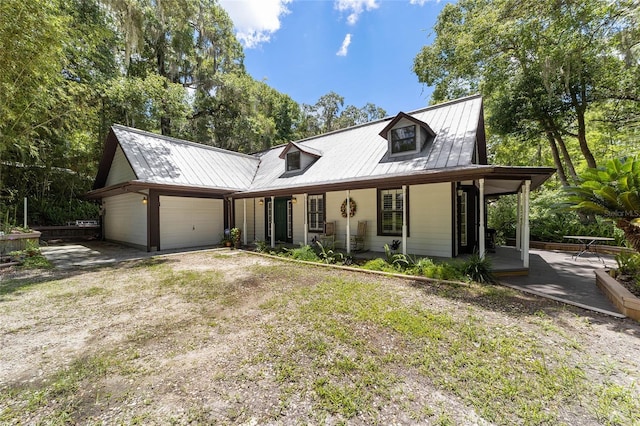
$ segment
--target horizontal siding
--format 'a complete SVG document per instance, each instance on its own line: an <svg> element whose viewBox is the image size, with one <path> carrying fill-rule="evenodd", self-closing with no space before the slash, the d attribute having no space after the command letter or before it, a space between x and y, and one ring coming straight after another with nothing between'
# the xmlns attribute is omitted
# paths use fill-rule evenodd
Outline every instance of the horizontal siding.
<svg viewBox="0 0 640 426"><path fill-rule="evenodd" d="M265 207L258 205L258 199L241 199L234 201L235 215L235 226L242 230L242 241L244 241L244 236L246 235L248 244L251 244L258 240L265 239L257 234L256 217L258 213L258 209L262 209ZM246 201L246 230L244 226L244 204Z"/></svg>
<svg viewBox="0 0 640 426"><path fill-rule="evenodd" d="M147 247L147 204L142 204L142 195L128 193L104 198L104 224L105 238L112 241L116 241L138 246Z"/></svg>
<svg viewBox="0 0 640 426"><path fill-rule="evenodd" d="M451 183L446 183L411 186L409 195L410 211L410 236L407 249L408 253L430 256L445 257L451 257L453 244L452 239L452 216Z"/></svg>

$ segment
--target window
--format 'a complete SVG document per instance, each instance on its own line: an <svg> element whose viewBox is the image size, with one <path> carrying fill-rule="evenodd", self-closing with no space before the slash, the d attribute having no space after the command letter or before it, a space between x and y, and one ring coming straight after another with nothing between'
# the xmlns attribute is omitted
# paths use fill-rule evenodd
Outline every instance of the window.
<svg viewBox="0 0 640 426"><path fill-rule="evenodd" d="M286 160L286 171L292 171L299 170L300 168L300 151L295 151L287 153Z"/></svg>
<svg viewBox="0 0 640 426"><path fill-rule="evenodd" d="M379 227L378 227L380 235L384 235L397 236L402 235L403 215L403 210L407 204L403 198L403 194L402 189L387 189L383 190L379 190L378 201L378 215Z"/></svg>
<svg viewBox="0 0 640 426"><path fill-rule="evenodd" d="M324 195L308 195L308 230L311 232L324 232Z"/></svg>
<svg viewBox="0 0 640 426"><path fill-rule="evenodd" d="M287 200L287 239L290 240L293 238L293 205L292 200Z"/></svg>
<svg viewBox="0 0 640 426"><path fill-rule="evenodd" d="M391 154L397 154L417 150L416 125L413 125L397 128L391 130Z"/></svg>

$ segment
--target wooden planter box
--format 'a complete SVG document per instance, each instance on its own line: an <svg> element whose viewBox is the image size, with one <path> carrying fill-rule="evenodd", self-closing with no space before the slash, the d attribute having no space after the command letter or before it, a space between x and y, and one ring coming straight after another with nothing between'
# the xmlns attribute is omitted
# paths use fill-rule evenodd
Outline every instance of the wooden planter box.
<svg viewBox="0 0 640 426"><path fill-rule="evenodd" d="M24 250L27 246L27 242L30 241L36 246L39 246L39 240L42 233L35 231L30 233L8 234L0 236L0 252L3 256L13 251Z"/></svg>
<svg viewBox="0 0 640 426"><path fill-rule="evenodd" d="M610 276L607 270L596 270L596 283L598 286L607 296L620 311L624 315L637 321L640 321L640 299L635 296L626 288L622 285L614 278Z"/></svg>

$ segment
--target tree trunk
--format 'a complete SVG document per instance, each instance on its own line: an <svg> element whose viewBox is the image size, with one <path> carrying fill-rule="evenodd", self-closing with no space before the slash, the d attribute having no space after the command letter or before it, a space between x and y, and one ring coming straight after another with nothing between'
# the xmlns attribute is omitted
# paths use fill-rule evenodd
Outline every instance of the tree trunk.
<svg viewBox="0 0 640 426"><path fill-rule="evenodd" d="M617 227L623 231L627 241L636 252L640 253L640 226L637 226L631 223L630 219L619 219L616 223Z"/></svg>
<svg viewBox="0 0 640 426"><path fill-rule="evenodd" d="M561 182L562 186L566 187L569 186L564 169L563 165L560 158L557 145L552 133L549 131L546 132L551 149L558 176Z"/></svg>
<svg viewBox="0 0 640 426"><path fill-rule="evenodd" d="M584 104L579 101L574 88L570 88L570 96L576 113L576 117L578 125L578 134L577 136L581 151L587 162L588 168L596 168L597 166L595 159L589 148L586 137L585 110ZM586 96L583 92L582 97Z"/></svg>
<svg viewBox="0 0 640 426"><path fill-rule="evenodd" d="M557 130L554 131L555 139L559 147L570 177L574 185L580 181L575 170L571 157L569 153L562 137Z"/></svg>

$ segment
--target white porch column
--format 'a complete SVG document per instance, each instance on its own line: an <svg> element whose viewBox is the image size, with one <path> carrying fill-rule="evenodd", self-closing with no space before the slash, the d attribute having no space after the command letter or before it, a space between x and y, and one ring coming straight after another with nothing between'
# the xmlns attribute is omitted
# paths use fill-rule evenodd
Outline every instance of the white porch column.
<svg viewBox="0 0 640 426"><path fill-rule="evenodd" d="M275 197L271 195L271 221L270 225L271 233L271 247L275 249Z"/></svg>
<svg viewBox="0 0 640 426"><path fill-rule="evenodd" d="M485 259L485 234L486 234L484 218L485 209L484 186L485 182L484 178L479 180L479 253L480 259Z"/></svg>
<svg viewBox="0 0 640 426"><path fill-rule="evenodd" d="M402 216L403 221L402 222L402 252L405 256L407 253L407 218L408 214L407 209L407 186L403 184L402 189L402 201L403 205Z"/></svg>
<svg viewBox="0 0 640 426"><path fill-rule="evenodd" d="M347 215L346 220L347 218L346 229L346 250L347 254L350 254L351 249L350 244L350 190L346 190L346 209Z"/></svg>
<svg viewBox="0 0 640 426"><path fill-rule="evenodd" d="M521 238L522 216L521 212L522 206L522 186L518 190L516 198L517 199L516 214L516 234L515 239L516 237L515 247L517 251L521 251Z"/></svg>
<svg viewBox="0 0 640 426"><path fill-rule="evenodd" d="M308 245L308 193L304 193L303 195L303 199L304 207L303 205L304 219L304 246Z"/></svg>
<svg viewBox="0 0 640 426"><path fill-rule="evenodd" d="M243 226L242 230L243 236L243 245L247 246L247 209L246 198L244 198L243 201Z"/></svg>
<svg viewBox="0 0 640 426"><path fill-rule="evenodd" d="M525 182L523 198L523 228L522 243L523 263L523 267L528 268L529 266L529 241L530 237L529 214L530 191L530 187L531 181L527 179Z"/></svg>

